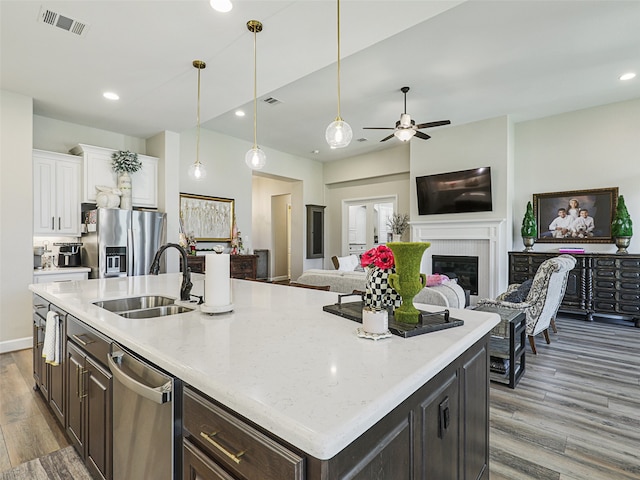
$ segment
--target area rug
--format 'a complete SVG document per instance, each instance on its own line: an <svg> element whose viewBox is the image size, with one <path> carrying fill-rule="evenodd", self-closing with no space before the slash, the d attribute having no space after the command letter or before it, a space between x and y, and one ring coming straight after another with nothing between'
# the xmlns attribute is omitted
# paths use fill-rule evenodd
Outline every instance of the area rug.
<svg viewBox="0 0 640 480"><path fill-rule="evenodd" d="M92 478L78 455L73 447L70 446L37 459L22 464L6 472L0 473L0 480L92 480Z"/></svg>

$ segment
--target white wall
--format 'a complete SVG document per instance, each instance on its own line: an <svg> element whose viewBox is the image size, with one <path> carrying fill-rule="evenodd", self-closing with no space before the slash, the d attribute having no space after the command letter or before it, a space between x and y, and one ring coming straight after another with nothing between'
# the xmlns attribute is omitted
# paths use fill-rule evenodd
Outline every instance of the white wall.
<svg viewBox="0 0 640 480"><path fill-rule="evenodd" d="M253 204L270 205L273 192L269 186L261 196L259 191L253 192L253 171L246 166L244 158L247 151L252 147L251 143L201 128L200 135L200 160L207 170L207 177L201 181L192 180L185 174L180 175L180 192L234 199L237 225L243 236L249 236L250 240L248 248L271 248L271 231L263 230L253 233ZM291 185L291 190L279 188L279 194L292 193L292 277L297 278L303 270L309 268L306 258L305 204L322 204L324 200L322 180L322 163L298 157L262 146L267 156L267 164L255 175L280 179ZM196 148L196 128L182 133L180 145L180 171L185 173L195 160ZM268 234L270 238L264 239L262 234ZM295 182L301 182L301 186L297 187Z"/></svg>
<svg viewBox="0 0 640 480"><path fill-rule="evenodd" d="M27 286L33 282L33 268L32 231L33 219L32 164L32 99L0 89L0 353L30 347L32 343L32 297Z"/></svg>
<svg viewBox="0 0 640 480"><path fill-rule="evenodd" d="M629 252L640 253L640 99L636 99L515 124L515 156L516 160L514 189L513 250L523 250L520 228L527 201L531 200L534 193L556 192L597 188L618 187L620 194L624 195L627 207L635 226ZM616 247L612 244L579 244L592 252L616 252ZM537 243L534 247L535 251L556 250L560 244Z"/></svg>
<svg viewBox="0 0 640 480"><path fill-rule="evenodd" d="M45 117L33 115L33 148L62 153L68 153L71 148L80 143L90 145L121 150L128 150L142 154L147 154L145 140L135 137L128 136L117 133Z"/></svg>
<svg viewBox="0 0 640 480"><path fill-rule="evenodd" d="M512 157L509 146L510 123L508 117L497 117L497 118L434 130L429 141L411 140L410 164L411 176L410 184L411 212L411 221L421 221L436 220L440 221L453 220L461 221L482 218L501 219L510 217L511 203L507 197L509 174L512 163ZM432 215L418 215L415 177L425 175L442 173L491 166L493 210L489 212L478 212Z"/></svg>

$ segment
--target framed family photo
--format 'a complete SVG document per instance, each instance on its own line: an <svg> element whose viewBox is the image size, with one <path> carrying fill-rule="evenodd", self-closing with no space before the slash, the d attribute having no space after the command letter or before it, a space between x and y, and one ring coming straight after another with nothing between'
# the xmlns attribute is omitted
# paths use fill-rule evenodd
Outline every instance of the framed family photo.
<svg viewBox="0 0 640 480"><path fill-rule="evenodd" d="M609 188L533 194L534 213L538 227L538 237L535 242L545 243L614 243L611 233L611 224L615 211L618 194L618 187Z"/></svg>
<svg viewBox="0 0 640 480"><path fill-rule="evenodd" d="M183 229L186 234L193 234L196 241L231 241L234 215L234 200L230 199L183 193L180 193L180 220L182 223Z"/></svg>

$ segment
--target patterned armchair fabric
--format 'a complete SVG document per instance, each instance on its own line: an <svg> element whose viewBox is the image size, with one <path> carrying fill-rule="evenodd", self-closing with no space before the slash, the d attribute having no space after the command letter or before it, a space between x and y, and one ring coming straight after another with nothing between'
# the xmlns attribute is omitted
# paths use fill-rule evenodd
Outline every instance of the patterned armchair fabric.
<svg viewBox="0 0 640 480"><path fill-rule="evenodd" d="M533 353L536 353L534 338L539 332L544 332L545 339L549 344L548 328L555 317L565 292L569 271L575 267L576 261L571 255L562 255L549 259L542 263L535 274L531 288L524 302L514 303L503 301L504 297L518 288L519 284L510 285L506 291L495 299L481 299L477 305L487 305L524 311L526 315L526 332L529 338Z"/></svg>

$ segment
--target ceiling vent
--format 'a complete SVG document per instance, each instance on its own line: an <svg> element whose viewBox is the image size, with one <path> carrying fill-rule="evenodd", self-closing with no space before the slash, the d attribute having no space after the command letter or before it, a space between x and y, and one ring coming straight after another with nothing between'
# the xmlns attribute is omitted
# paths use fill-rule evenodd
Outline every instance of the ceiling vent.
<svg viewBox="0 0 640 480"><path fill-rule="evenodd" d="M368 139L364 137L360 137L362 138L359 138L355 141L360 142L364 142L368 141Z"/></svg>
<svg viewBox="0 0 640 480"><path fill-rule="evenodd" d="M79 36L84 36L88 28L87 24L77 20L68 17L46 8L42 6L40 11L38 20L39 22L53 26Z"/></svg>
<svg viewBox="0 0 640 480"><path fill-rule="evenodd" d="M272 105L276 105L282 103L281 101L273 97L269 97L262 100L266 103Z"/></svg>

